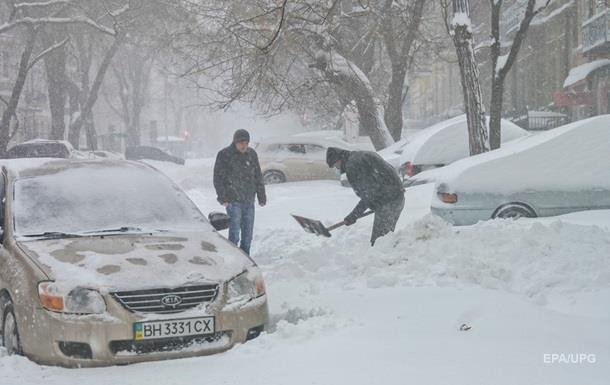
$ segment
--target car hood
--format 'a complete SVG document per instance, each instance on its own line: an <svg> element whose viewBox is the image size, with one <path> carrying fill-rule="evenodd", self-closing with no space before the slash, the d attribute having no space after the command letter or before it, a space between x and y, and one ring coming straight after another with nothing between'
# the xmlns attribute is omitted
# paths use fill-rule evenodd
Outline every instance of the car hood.
<svg viewBox="0 0 610 385"><path fill-rule="evenodd" d="M102 291L143 289L158 287L174 287L187 284L207 282L219 282L228 280L255 264L247 256L215 232L131 234L95 236L78 238L35 240L19 240L18 245L27 255L38 263L51 280L70 284L98 289Z"/></svg>

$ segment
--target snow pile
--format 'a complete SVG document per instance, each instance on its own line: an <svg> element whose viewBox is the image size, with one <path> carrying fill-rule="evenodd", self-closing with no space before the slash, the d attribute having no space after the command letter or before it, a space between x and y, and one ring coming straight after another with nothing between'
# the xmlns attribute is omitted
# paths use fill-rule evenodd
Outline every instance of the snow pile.
<svg viewBox="0 0 610 385"><path fill-rule="evenodd" d="M369 226L358 226L338 233L331 239L304 236L298 231L287 230L266 233L255 241L260 244L255 257L266 272L266 279L270 281L313 279L319 282L335 280L345 288L364 287L372 288L402 286L478 286L489 289L500 289L526 296L540 304L545 304L545 295L559 293L568 295L582 291L610 288L610 261L606 255L610 242L610 233L597 227L571 224L555 221L547 225L534 221L496 221L481 223L472 227L454 228L436 216L429 215L397 232L380 239L374 248L369 247Z"/></svg>

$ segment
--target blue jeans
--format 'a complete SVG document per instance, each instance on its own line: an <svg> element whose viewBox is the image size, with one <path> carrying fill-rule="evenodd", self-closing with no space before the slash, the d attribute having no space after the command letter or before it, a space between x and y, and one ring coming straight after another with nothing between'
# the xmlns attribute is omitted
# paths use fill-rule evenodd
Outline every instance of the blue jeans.
<svg viewBox="0 0 610 385"><path fill-rule="evenodd" d="M229 239L233 244L238 245L246 254L250 255L250 247L252 242L255 213L255 207L254 202L250 203L242 202L231 202L227 207L227 214L230 218L229 231ZM240 238L240 231L241 233L241 244L239 244Z"/></svg>

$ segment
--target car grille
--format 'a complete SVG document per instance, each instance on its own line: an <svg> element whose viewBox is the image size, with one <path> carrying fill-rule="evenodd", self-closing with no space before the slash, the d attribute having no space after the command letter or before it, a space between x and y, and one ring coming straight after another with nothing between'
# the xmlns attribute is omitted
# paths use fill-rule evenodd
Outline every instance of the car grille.
<svg viewBox="0 0 610 385"><path fill-rule="evenodd" d="M206 284L208 285L187 286L175 288L165 288L131 291L124 291L111 293L114 298L124 307L131 312L154 313L160 314L181 312L195 307L201 304L211 302L215 299L218 293L219 284ZM167 303L163 301L169 297L173 298L180 297L180 303Z"/></svg>
<svg viewBox="0 0 610 385"><path fill-rule="evenodd" d="M179 351L185 349L198 349L196 348L207 349L222 348L230 345L231 331L225 331L203 336L196 336L162 339L146 341L121 340L115 341L111 341L109 344L110 349L114 355L129 354L146 354L164 352Z"/></svg>

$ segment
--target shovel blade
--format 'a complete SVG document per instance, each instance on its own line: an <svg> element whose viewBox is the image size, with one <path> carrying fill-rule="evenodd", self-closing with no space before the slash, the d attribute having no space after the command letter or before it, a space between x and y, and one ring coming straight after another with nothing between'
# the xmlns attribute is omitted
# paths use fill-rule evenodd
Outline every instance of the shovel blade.
<svg viewBox="0 0 610 385"><path fill-rule="evenodd" d="M303 217L295 215L292 215L294 218L305 231L316 235L330 238L331 234L327 228L323 225L321 221Z"/></svg>

